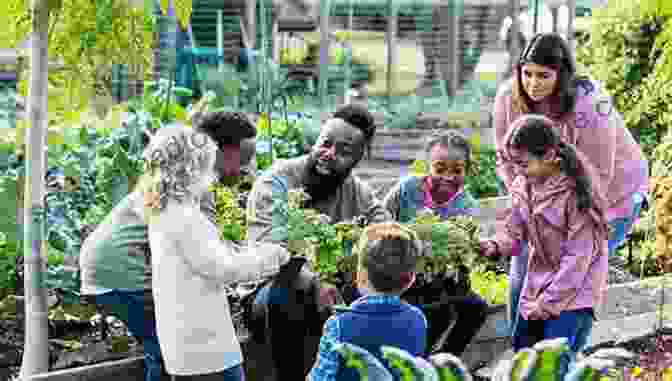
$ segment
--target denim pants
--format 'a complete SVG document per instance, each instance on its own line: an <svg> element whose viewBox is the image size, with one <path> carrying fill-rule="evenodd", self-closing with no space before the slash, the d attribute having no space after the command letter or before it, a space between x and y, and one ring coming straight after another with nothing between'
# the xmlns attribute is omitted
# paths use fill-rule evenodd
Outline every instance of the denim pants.
<svg viewBox="0 0 672 381"><path fill-rule="evenodd" d="M427 354L446 352L459 357L463 354L469 344L484 324L487 318L488 303L478 296L449 297L442 301L429 304L416 305L424 314L428 322L427 345ZM455 319L455 324L440 348L433 349L439 341L453 319ZM453 316L453 310L458 315Z"/></svg>
<svg viewBox="0 0 672 381"><path fill-rule="evenodd" d="M164 370L162 357L156 329L156 323L154 315L154 306L152 294L150 290L134 290L128 291L114 290L101 294L97 295L93 298L96 304L100 305L108 314L116 316L125 323L130 333L143 343L145 354L145 381L161 381Z"/></svg>
<svg viewBox="0 0 672 381"><path fill-rule="evenodd" d="M179 376L173 376L171 381L239 381L245 381L244 369L242 365L238 365L220 372L209 374L201 375Z"/></svg>
<svg viewBox="0 0 672 381"><path fill-rule="evenodd" d="M517 331L513 338L513 347L516 352L522 349L531 347L538 342L549 339L562 338L567 338L570 349L570 351L562 355L559 374L564 375L569 371L573 363L576 359L576 355L587 345L594 321L594 314L592 309L581 309L583 310L569 311L562 312L557 319L543 320L526 320L521 316L519 317Z"/></svg>
<svg viewBox="0 0 672 381"><path fill-rule="evenodd" d="M644 196L640 193L636 193L633 197L634 206L633 209L633 213L628 217L616 219L610 222L611 227L615 230L608 243L608 252L610 257L614 255L619 247L626 241L627 236L631 233L634 223L639 216L646 200Z"/></svg>

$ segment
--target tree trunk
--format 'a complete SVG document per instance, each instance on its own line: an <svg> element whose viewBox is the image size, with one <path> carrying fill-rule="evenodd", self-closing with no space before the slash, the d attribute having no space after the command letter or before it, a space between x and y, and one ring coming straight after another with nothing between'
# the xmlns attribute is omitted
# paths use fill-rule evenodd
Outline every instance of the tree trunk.
<svg viewBox="0 0 672 381"><path fill-rule="evenodd" d="M43 154L46 147L48 67L48 50L49 4L48 0L32 0L32 11L33 15L30 66L30 77L28 111L30 126L27 133L26 146L26 189L24 201L24 259L25 314L26 320L24 350L21 371L21 379L28 379L34 375L48 371L49 365L48 338L47 291L42 284L43 271L46 264L43 241L44 223L44 204L46 156Z"/></svg>

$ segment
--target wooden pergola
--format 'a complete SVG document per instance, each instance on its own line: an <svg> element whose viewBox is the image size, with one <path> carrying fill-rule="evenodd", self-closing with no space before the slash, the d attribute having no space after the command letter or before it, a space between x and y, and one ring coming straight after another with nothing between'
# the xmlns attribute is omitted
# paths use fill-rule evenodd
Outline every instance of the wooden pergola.
<svg viewBox="0 0 672 381"><path fill-rule="evenodd" d="M330 46L333 40L330 34L330 16L329 11L334 4L356 6L376 4L388 9L385 35L387 54L387 82L388 96L392 93L394 77L391 69L399 63L397 42L398 18L397 12L401 6L426 6L434 8L439 22L443 27L444 39L439 48L443 61L439 66L439 70L448 87L447 91L451 96L457 92L459 83L460 64L458 43L459 35L458 27L461 15L456 11L444 11L447 10L456 10L460 7L478 6L509 7L508 16L513 20L511 33L515 36L520 30L519 16L522 10L527 9L537 10L533 28L535 32L540 30L538 21L539 9L544 5L550 8L553 19L554 31L558 31L558 8L566 5L569 15L566 28L568 41L575 47L574 25L577 5L577 0L326 0L319 1L305 0L283 0L306 12L294 21L298 28L304 30L307 26L318 27L320 32L320 82L327 80ZM247 34L254 35L256 28L256 18L257 0L248 0L245 6ZM513 38L509 53L513 56L517 56L521 48L517 39ZM275 20L273 32L277 32L279 23L287 24L287 20ZM352 17L348 17L346 28L352 27ZM583 3L598 3L594 0L578 0ZM326 88L323 82L320 89ZM436 12L439 8L442 12Z"/></svg>

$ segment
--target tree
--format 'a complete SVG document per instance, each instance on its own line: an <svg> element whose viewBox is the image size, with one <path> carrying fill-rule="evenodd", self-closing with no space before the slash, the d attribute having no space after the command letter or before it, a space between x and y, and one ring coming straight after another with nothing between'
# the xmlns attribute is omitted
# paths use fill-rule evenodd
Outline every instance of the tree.
<svg viewBox="0 0 672 381"><path fill-rule="evenodd" d="M49 125L65 125L78 120L81 114L90 107L97 97L108 95L111 81L112 64L125 64L131 67L136 79L141 80L151 78L152 66L152 51L154 39L154 18L152 14L153 1L147 1L151 6L138 6L126 0L60 0L50 13L48 22L49 58L63 60L64 68L58 72L49 74ZM3 47L20 48L31 31L32 17L26 0L5 0L0 3L0 23L5 26L0 33L0 43ZM26 96L28 89L27 77L31 67L27 67L19 87L20 95Z"/></svg>
<svg viewBox="0 0 672 381"><path fill-rule="evenodd" d="M43 204L45 168L45 157L44 153L47 124L48 56L48 23L51 10L57 6L57 0L32 0L31 8L32 20L31 52L30 59L31 72L29 93L28 116L31 126L28 131L27 152L28 164L26 168L26 192L24 214L24 277L26 320L24 351L21 372L21 379L47 371L49 366L47 304L46 291L42 286L42 277L45 261L42 254L43 248L42 232L44 228L43 214L44 202Z"/></svg>

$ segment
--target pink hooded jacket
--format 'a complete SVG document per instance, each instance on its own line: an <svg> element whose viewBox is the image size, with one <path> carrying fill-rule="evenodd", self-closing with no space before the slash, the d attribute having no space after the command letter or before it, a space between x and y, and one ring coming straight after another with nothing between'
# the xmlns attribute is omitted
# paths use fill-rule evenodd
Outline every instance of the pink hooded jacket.
<svg viewBox="0 0 672 381"><path fill-rule="evenodd" d="M607 286L608 268L607 243L607 222L602 211L604 202L600 195L597 184L593 185L593 208L583 211L578 210L574 179L562 174L539 184L528 183L524 176L516 176L511 183L512 209L504 228L498 232L496 240L501 255L517 255L522 242L529 241L529 260L520 300L520 311L524 318L528 319L530 311L526 309L527 303L535 302L552 316L558 316L561 312L589 308L596 308L601 304L604 292ZM507 143L513 132L528 118L522 117L514 123L506 138ZM585 165L586 159L581 153L577 152L580 162ZM590 168L584 166L584 170L590 172ZM504 148L508 154L507 144Z"/></svg>
<svg viewBox="0 0 672 381"><path fill-rule="evenodd" d="M607 205L605 213L608 221L631 216L634 207L632 196L639 191L646 197L649 185L648 164L640 147L624 125L622 117L612 105L610 98L603 91L598 82L591 81L593 88L591 92L579 86L575 110L575 123L560 123L556 125L562 139L585 155L589 164L594 167L597 177L593 179L605 193ZM521 115L512 108L512 93L513 79L501 86L495 99L494 112L494 125L496 137L496 147L498 151L497 172L509 190L515 177L511 164L501 157L504 140L512 122ZM541 102L533 112L543 114L550 118L550 106Z"/></svg>

